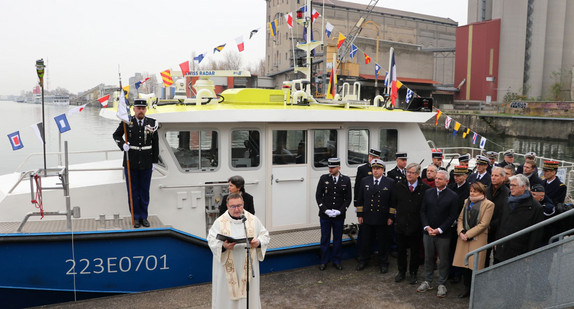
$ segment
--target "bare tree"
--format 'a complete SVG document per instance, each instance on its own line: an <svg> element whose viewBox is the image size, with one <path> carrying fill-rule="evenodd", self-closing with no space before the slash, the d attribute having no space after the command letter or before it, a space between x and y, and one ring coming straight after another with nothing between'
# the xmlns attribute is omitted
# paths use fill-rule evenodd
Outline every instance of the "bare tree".
<svg viewBox="0 0 574 309"><path fill-rule="evenodd" d="M234 51L229 51L225 53L224 54L224 59L218 63L218 69L225 70L237 70L241 69L242 63L241 57L238 52Z"/></svg>

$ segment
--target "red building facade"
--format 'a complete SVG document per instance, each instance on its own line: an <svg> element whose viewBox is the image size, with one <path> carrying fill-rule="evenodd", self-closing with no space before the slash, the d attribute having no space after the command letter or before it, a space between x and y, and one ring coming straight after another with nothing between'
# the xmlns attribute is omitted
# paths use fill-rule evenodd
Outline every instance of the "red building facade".
<svg viewBox="0 0 574 309"><path fill-rule="evenodd" d="M474 100L490 102L492 100L496 100L497 96L498 72L500 37L500 19L466 25L456 29L456 35L455 78L455 86L460 87L460 92L455 95L455 100Z"/></svg>

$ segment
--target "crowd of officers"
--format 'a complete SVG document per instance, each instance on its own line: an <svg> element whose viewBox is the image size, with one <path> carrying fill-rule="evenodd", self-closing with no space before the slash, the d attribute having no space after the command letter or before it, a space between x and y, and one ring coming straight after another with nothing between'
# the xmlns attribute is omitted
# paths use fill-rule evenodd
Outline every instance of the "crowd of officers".
<svg viewBox="0 0 574 309"><path fill-rule="evenodd" d="M423 265L422 281L416 291L423 292L433 289L433 271L438 270L437 297L445 297L447 293L446 284L449 277L453 283L464 281L465 289L459 297L468 297L470 293L473 260L472 256L467 267L464 263L464 256L471 251L537 223L558 213L566 195L566 187L556 176L559 162L543 161L543 179L539 177L534 153L527 153L525 163L515 168L513 152L505 152L503 161L495 163L499 153L491 152L477 156L475 170L469 169L470 154L458 156L458 164L449 174L443 166L443 154L438 151L432 151L432 163L423 170L418 163L408 163L407 153L396 153L396 168L386 171L384 162L380 159L381 151L370 148L368 162L358 168L354 188L349 177L341 173L340 160L332 157L328 162L329 173L321 176L316 191L316 199L319 209L321 232L321 259L319 269L325 270L330 260L336 269L342 270L341 257L343 226L346 210L353 201L359 223L357 272L366 268L372 253L376 252L381 273L388 273L388 257L392 249L396 250L398 270L394 280L400 282L406 280L412 285L419 283L418 272L419 266ZM479 269L488 266L491 262L498 263L542 246L550 237L567 228L566 226L553 226L544 230L537 230L499 245L494 252L488 251L479 254ZM334 239L330 253L331 234ZM410 259L406 254L410 247Z"/></svg>

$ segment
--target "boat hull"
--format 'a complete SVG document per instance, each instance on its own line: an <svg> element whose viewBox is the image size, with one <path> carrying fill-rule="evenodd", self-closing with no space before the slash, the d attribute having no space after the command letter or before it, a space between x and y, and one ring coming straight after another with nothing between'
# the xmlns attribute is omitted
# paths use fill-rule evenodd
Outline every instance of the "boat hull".
<svg viewBox="0 0 574 309"><path fill-rule="evenodd" d="M0 299L7 300L8 307L16 308L49 304L112 295L122 293L132 293L211 282L212 273L212 255L205 240L170 228L129 231L102 232L45 234L0 236L3 255L0 265ZM317 243L303 246L270 250L261 266L262 273L286 270L317 264L319 251ZM344 258L354 258L354 246L346 246Z"/></svg>

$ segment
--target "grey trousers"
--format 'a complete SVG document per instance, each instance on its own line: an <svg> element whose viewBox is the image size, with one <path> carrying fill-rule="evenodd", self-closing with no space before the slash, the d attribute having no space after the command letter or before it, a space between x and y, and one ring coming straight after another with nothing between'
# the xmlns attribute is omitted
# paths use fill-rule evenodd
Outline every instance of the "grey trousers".
<svg viewBox="0 0 574 309"><path fill-rule="evenodd" d="M439 263L438 268L439 273L438 282L439 285L443 285L447 282L450 267L449 258L450 237L429 236L426 232L423 236L423 241L425 257L424 270L424 276L426 281L431 282L433 281L433 277L435 265L436 265L435 252L438 254Z"/></svg>

